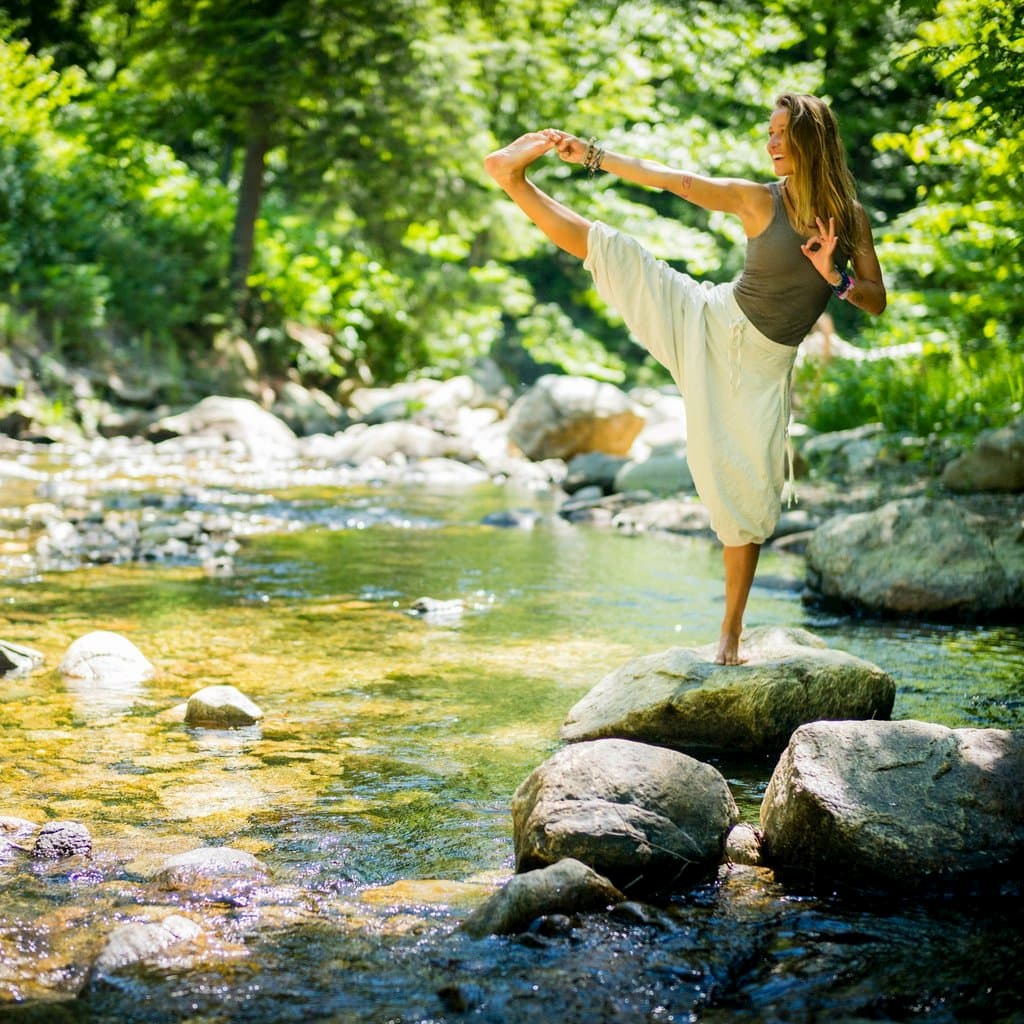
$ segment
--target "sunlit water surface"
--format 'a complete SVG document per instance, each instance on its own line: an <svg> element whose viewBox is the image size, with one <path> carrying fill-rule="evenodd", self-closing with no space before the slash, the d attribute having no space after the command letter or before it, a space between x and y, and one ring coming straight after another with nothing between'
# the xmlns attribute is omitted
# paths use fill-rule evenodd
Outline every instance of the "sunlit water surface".
<svg viewBox="0 0 1024 1024"><path fill-rule="evenodd" d="M786 889L765 873L738 870L675 900L650 924L598 914L564 934L470 941L456 927L512 865L510 797L518 783L556 748L564 714L601 676L633 656L714 639L722 610L720 551L706 540L624 535L559 521L548 497L487 487L462 490L305 488L249 498L254 512L276 518L282 529L246 540L230 577L208 577L199 566L101 566L0 583L0 637L42 650L47 668L27 678L5 681L0 692L0 814L86 823L95 844L90 862L32 868L23 857L0 862L0 1019L60 1021L686 1021L1024 1021L1019 893L967 900L872 899ZM749 606L747 624L797 624L891 672L898 684L895 716L963 726L1020 728L1024 719L1024 630L861 621L812 613L801 604L802 560L765 552ZM229 845L253 852L272 870L272 885L234 900L185 904L211 936L202 950L90 984L74 999L81 967L104 934L139 908L181 899L146 887L147 874L166 856L203 845ZM158 666L157 677L136 687L98 691L64 681L55 668L71 641L94 628L124 633ZM186 728L179 707L196 689L219 683L233 684L263 707L263 724L231 732ZM755 821L771 763L722 764L745 819ZM420 596L465 601L462 619L435 625L408 612ZM543 513L534 530L500 530L480 524L487 512L525 505Z"/></svg>

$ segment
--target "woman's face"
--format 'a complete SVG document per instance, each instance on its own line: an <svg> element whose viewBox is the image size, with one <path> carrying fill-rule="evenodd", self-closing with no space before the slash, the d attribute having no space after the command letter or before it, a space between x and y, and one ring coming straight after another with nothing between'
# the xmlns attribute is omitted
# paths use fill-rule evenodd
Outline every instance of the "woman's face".
<svg viewBox="0 0 1024 1024"><path fill-rule="evenodd" d="M788 136L788 127L790 119L790 110L781 107L774 110L769 121L769 137L767 148L776 176L786 176L794 173L794 166Z"/></svg>

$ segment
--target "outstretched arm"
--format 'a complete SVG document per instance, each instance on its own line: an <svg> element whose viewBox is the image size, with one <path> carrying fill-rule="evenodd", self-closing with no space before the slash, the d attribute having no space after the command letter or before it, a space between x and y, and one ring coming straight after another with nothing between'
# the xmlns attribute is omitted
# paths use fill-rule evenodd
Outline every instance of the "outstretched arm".
<svg viewBox="0 0 1024 1024"><path fill-rule="evenodd" d="M632 157L605 149L600 164L601 170L638 184L669 191L702 208L734 214L740 218L749 236L763 230L765 210L770 213L771 201L764 186L744 179L710 177L673 168L656 161ZM555 129L550 129L542 133L552 140L560 158L569 163L583 163L588 144L571 134Z"/></svg>
<svg viewBox="0 0 1024 1024"><path fill-rule="evenodd" d="M555 142L545 133L528 133L503 148L488 155L484 161L485 169L524 213L561 249L584 260L587 256L590 222L543 192L525 177L527 168L540 157L554 148Z"/></svg>

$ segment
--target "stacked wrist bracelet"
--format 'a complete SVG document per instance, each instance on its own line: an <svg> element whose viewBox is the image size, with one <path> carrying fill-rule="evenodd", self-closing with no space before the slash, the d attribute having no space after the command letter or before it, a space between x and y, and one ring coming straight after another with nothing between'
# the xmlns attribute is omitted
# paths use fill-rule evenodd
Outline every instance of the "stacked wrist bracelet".
<svg viewBox="0 0 1024 1024"><path fill-rule="evenodd" d="M853 289L856 282L852 275L845 270L840 268L836 268L840 276L840 281L836 284L830 286L837 297L842 300L846 300Z"/></svg>
<svg viewBox="0 0 1024 1024"><path fill-rule="evenodd" d="M596 138L592 137L587 144L582 163L582 166L593 176L596 171L600 170L602 162L606 153L605 149L598 146Z"/></svg>

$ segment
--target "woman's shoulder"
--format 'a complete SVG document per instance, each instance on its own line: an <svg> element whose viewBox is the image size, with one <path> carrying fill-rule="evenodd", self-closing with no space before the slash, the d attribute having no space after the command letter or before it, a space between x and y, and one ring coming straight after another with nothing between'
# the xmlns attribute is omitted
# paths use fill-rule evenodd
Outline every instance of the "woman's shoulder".
<svg viewBox="0 0 1024 1024"><path fill-rule="evenodd" d="M774 216L780 192L778 182L764 182L744 181L744 197L745 213L742 217L747 237L752 238L758 236L768 227Z"/></svg>

